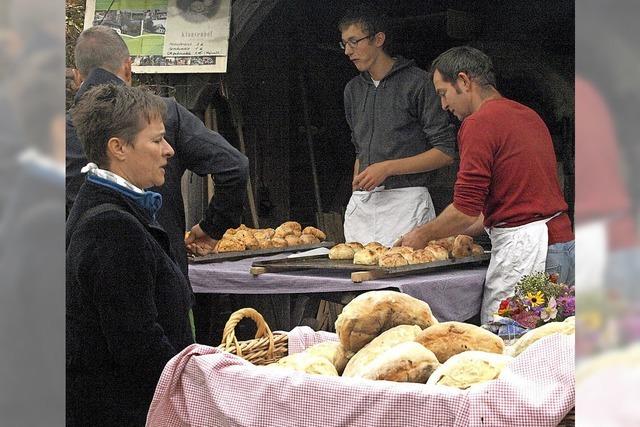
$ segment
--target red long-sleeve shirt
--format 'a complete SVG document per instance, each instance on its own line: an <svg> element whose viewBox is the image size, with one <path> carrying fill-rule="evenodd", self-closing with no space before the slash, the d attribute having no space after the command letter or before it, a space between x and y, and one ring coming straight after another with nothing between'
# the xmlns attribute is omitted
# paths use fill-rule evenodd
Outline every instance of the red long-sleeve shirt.
<svg viewBox="0 0 640 427"><path fill-rule="evenodd" d="M465 215L475 216L484 213L484 226L514 227L549 217L558 212L565 212L548 222L549 244L564 242L574 239L570 221L566 213L568 207L561 193L556 171L556 159L550 134L542 119L531 109L514 101L502 98L484 102L480 109L465 119L459 131L460 166L454 189L454 206Z"/></svg>

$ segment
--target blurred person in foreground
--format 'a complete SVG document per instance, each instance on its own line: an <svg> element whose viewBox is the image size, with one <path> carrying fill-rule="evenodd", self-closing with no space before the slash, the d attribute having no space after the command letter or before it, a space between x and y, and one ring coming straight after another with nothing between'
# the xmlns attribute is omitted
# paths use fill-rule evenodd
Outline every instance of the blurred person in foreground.
<svg viewBox="0 0 640 427"><path fill-rule="evenodd" d="M155 219L162 205L162 195L146 189L164 184L168 161L175 152L164 138L166 105L163 100L144 89L110 84L90 89L71 111L79 139L90 162L84 170L88 175L69 214L66 229L66 329L67 425L143 425L158 380L166 362L193 341L188 315L191 295L188 283L171 251L169 236Z"/></svg>
<svg viewBox="0 0 640 427"><path fill-rule="evenodd" d="M12 79L13 103L17 116L24 120L15 123L20 129L21 138L14 141L15 151L5 159L9 176L2 176L2 184L7 195L0 222L0 270L3 274L0 289L0 340L3 344L0 353L0 425L45 426L62 425L64 421L64 342L62 336L64 325L64 294L62 285L58 286L56 280L64 278L63 237L61 231L64 227L64 130L63 89L59 79L64 69L64 60L56 51L48 52L36 52L24 60L24 71Z"/></svg>
<svg viewBox="0 0 640 427"><path fill-rule="evenodd" d="M558 274L561 282L574 284L574 237L567 211L568 206L562 195L556 171L556 159L550 134L543 120L532 109L504 97L497 91L492 63L489 57L475 48L462 46L450 49L434 60L431 67L434 85L443 109L450 111L463 122L458 134L460 165L454 189L454 201L434 220L418 227L403 236L399 244L416 248L422 248L431 240L463 233L477 236L485 228L491 239L492 254L486 277L481 313L481 323L492 321L501 300L513 294L514 287L522 276L538 271Z"/></svg>
<svg viewBox="0 0 640 427"><path fill-rule="evenodd" d="M175 153L167 165L164 186L151 188L162 195L165 207L158 213L158 221L168 233L174 256L188 281L188 269L186 245L193 251L202 255L214 248L217 241L228 228L240 225L248 175L248 159L230 144L218 133L206 128L202 121L172 98L161 98L168 108L164 123L166 131L165 137ZM104 26L96 26L84 30L78 37L75 48L75 60L78 80L83 81L75 97L76 102L92 87L103 84L132 85L131 60L127 46L119 35L111 28ZM192 227L185 240L186 225L181 183L182 176L187 169L201 176L212 174L215 184L215 193L202 220ZM80 187L85 179L81 170L87 162L85 153L77 138L72 118L67 115L66 132L66 190L67 212L71 209ZM195 314L197 331L208 329L209 295L199 294L196 298Z"/></svg>

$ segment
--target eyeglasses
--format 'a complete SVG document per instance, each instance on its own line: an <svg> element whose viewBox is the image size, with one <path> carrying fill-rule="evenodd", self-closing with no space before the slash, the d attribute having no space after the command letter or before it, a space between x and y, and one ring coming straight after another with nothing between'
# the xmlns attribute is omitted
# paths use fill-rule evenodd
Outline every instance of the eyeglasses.
<svg viewBox="0 0 640 427"><path fill-rule="evenodd" d="M359 39L353 40L355 39L350 39L345 42L341 41L340 40L339 45L342 50L346 49L347 44L348 45L352 48L356 48L358 43L363 40L372 37L370 34Z"/></svg>

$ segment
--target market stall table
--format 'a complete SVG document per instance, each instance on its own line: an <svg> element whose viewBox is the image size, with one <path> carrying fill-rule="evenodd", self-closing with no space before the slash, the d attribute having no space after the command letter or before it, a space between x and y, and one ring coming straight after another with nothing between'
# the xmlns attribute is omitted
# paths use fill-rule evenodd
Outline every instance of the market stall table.
<svg viewBox="0 0 640 427"><path fill-rule="evenodd" d="M481 303L486 266L477 266L431 273L353 283L348 272L321 270L310 270L282 273L267 273L253 277L249 271L253 261L283 258L282 254L274 256L250 258L234 261L206 264L190 264L189 274L194 293L281 296L281 306L289 307L290 296L294 294L319 294L349 292L356 293L380 289L395 289L427 302L438 320L443 321L464 321L472 318L479 313ZM273 329L289 330L296 325L291 325L288 319L267 319ZM257 309L267 318L269 314ZM279 317L287 316L281 313Z"/></svg>

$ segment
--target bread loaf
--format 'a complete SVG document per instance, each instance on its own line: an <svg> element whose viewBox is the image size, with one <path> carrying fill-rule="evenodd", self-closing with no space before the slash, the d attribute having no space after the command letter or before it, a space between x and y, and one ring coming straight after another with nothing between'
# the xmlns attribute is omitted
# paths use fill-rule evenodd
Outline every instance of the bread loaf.
<svg viewBox="0 0 640 427"><path fill-rule="evenodd" d="M306 245L311 244L315 244L320 243L320 241L316 236L309 234L302 234L299 238L301 244L305 244Z"/></svg>
<svg viewBox="0 0 640 427"><path fill-rule="evenodd" d="M405 342L395 346L381 354L368 365L361 378L376 380L385 380L399 382L411 382L424 384L440 364L433 353L416 342Z"/></svg>
<svg viewBox="0 0 640 427"><path fill-rule="evenodd" d="M349 245L342 243L334 246L330 249L329 254L329 259L336 260L353 259L354 255L354 251Z"/></svg>
<svg viewBox="0 0 640 427"><path fill-rule="evenodd" d="M311 226L307 226L309 227L305 227L302 231L302 234L309 234L315 236L319 241L323 241L326 239L326 235L324 232L317 228Z"/></svg>
<svg viewBox="0 0 640 427"><path fill-rule="evenodd" d="M353 259L353 264L368 265L376 265L378 262L378 254L372 249L367 249L365 248L355 252Z"/></svg>
<svg viewBox="0 0 640 427"><path fill-rule="evenodd" d="M359 295L346 305L335 323L336 331L345 350L355 353L384 331L399 325L417 325L421 328L425 328L439 322L433 316L427 303L405 294L392 291L371 291Z"/></svg>
<svg viewBox="0 0 640 427"><path fill-rule="evenodd" d="M472 252L473 244L473 238L469 236L461 234L455 237L454 243L451 252L453 258L463 258L471 256Z"/></svg>
<svg viewBox="0 0 640 427"><path fill-rule="evenodd" d="M300 237L293 235L289 234L291 235L286 235L284 238L287 243L288 246L298 246L302 244Z"/></svg>
<svg viewBox="0 0 640 427"><path fill-rule="evenodd" d="M455 240L455 236L451 236L445 238L434 240L428 242L428 246L436 245L440 246L444 248L449 252L453 251L453 247Z"/></svg>
<svg viewBox="0 0 640 427"><path fill-rule="evenodd" d="M472 246L472 254L473 256L484 255L484 248L480 245L474 243Z"/></svg>
<svg viewBox="0 0 640 427"><path fill-rule="evenodd" d="M338 376L336 369L332 363L327 358L303 352L287 356L274 363L266 366L273 367L284 368L306 373L329 376Z"/></svg>
<svg viewBox="0 0 640 427"><path fill-rule="evenodd" d="M480 351L468 351L453 356L443 364L439 366L426 383L430 385L440 385L466 389L473 385L492 380L498 378L502 370L513 358L509 356L502 354L489 353Z"/></svg>
<svg viewBox="0 0 640 427"><path fill-rule="evenodd" d="M217 252L222 253L227 252L244 251L246 248L244 244L240 241L233 238L226 239L221 239L218 243L216 248Z"/></svg>
<svg viewBox="0 0 640 427"><path fill-rule="evenodd" d="M562 333L560 334L570 335L575 333L575 323L571 321L565 321L563 322L550 322L537 328L530 330L517 340L510 349L510 354L515 357L522 353L524 350L537 341L542 338L557 333Z"/></svg>
<svg viewBox="0 0 640 427"><path fill-rule="evenodd" d="M416 337L422 330L420 326L414 325L399 325L383 332L367 344L354 355L351 358L344 369L343 376L352 377L361 377L366 373L368 365L381 354L401 343L405 342L414 341Z"/></svg>
<svg viewBox="0 0 640 427"><path fill-rule="evenodd" d="M423 249L418 249L413 252L412 255L411 259L410 264L418 264L431 262L435 260L435 258L432 252L430 251L426 251Z"/></svg>
<svg viewBox="0 0 640 427"><path fill-rule="evenodd" d="M417 336L416 341L432 351L442 364L455 354L467 351L476 350L501 354L504 350L504 343L502 339L489 331L477 326L460 322L451 321L437 324L424 330Z"/></svg>
<svg viewBox="0 0 640 427"><path fill-rule="evenodd" d="M435 244L430 244L424 248L425 253L426 252L430 252L434 258L434 261L445 260L449 259L449 254L447 250L443 247L439 245Z"/></svg>
<svg viewBox="0 0 640 427"><path fill-rule="evenodd" d="M380 256L378 263L380 267L396 267L408 265L408 262L402 254L398 253L387 253Z"/></svg>
<svg viewBox="0 0 640 427"><path fill-rule="evenodd" d="M272 246L275 247L287 247L288 245L287 241L284 238L274 237L271 240Z"/></svg>
<svg viewBox="0 0 640 427"><path fill-rule="evenodd" d="M364 247L361 243L357 242L347 242L346 245L350 246L354 251L354 252L358 250L363 249Z"/></svg>
<svg viewBox="0 0 640 427"><path fill-rule="evenodd" d="M324 357L334 366L338 374L342 374L349 360L349 356L353 355L347 353L339 342L326 341L308 348L303 352L313 355Z"/></svg>

